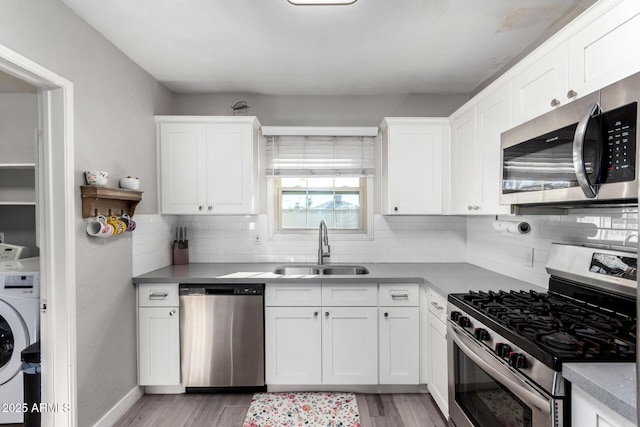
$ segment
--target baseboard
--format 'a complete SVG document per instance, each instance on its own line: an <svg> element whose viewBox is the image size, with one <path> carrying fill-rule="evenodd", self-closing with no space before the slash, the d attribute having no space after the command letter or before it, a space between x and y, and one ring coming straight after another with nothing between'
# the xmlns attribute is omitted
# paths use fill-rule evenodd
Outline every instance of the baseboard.
<svg viewBox="0 0 640 427"><path fill-rule="evenodd" d="M144 395L143 388L136 386L119 401L99 420L92 427L111 427Z"/></svg>
<svg viewBox="0 0 640 427"><path fill-rule="evenodd" d="M324 392L348 392L374 394L401 393L428 393L427 386L423 384L419 385L337 385L267 385L267 392L309 392L313 391Z"/></svg>

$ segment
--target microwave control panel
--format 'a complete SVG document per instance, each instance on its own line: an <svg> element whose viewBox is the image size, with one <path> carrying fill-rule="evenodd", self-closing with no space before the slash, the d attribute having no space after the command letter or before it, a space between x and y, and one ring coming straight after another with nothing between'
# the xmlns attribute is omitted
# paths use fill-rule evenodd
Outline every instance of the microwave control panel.
<svg viewBox="0 0 640 427"><path fill-rule="evenodd" d="M636 140L637 118L637 103L635 102L610 111L604 112L601 116L602 130L605 142L605 150L603 158L604 164L603 177L602 182L610 183L631 181L635 180L636 160Z"/></svg>

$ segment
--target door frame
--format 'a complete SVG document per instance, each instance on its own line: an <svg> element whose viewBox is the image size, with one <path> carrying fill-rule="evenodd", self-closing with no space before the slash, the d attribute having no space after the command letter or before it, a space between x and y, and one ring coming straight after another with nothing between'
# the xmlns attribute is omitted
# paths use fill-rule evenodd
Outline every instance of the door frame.
<svg viewBox="0 0 640 427"><path fill-rule="evenodd" d="M12 50L0 44L0 70L31 84L38 88L38 104L39 114L36 177L37 196L36 211L37 242L40 250L41 312L41 345L42 379L41 401L53 410L41 412L43 425L76 427L77 423L77 355L76 332L75 209L74 158L73 83Z"/></svg>

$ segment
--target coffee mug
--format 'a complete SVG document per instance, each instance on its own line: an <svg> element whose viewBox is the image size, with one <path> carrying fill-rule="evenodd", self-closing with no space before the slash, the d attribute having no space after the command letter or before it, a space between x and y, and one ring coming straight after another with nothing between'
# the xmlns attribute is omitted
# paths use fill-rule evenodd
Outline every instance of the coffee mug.
<svg viewBox="0 0 640 427"><path fill-rule="evenodd" d="M87 234L97 237L111 237L114 233L114 228L107 220L104 216L99 215L90 221L87 225Z"/></svg>
<svg viewBox="0 0 640 427"><path fill-rule="evenodd" d="M128 214L123 214L120 218L126 225L127 226L126 231L131 232L135 230L136 226L136 221L131 218Z"/></svg>
<svg viewBox="0 0 640 427"><path fill-rule="evenodd" d="M113 235L124 233L127 229L127 226L124 221L120 220L119 218L114 215L113 215L108 218L108 223L112 225L114 227L114 231Z"/></svg>

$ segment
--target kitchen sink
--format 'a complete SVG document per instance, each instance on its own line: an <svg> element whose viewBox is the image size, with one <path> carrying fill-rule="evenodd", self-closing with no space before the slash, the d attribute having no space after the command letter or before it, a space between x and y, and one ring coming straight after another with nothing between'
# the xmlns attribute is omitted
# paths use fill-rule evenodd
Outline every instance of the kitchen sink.
<svg viewBox="0 0 640 427"><path fill-rule="evenodd" d="M292 275L320 275L320 270L319 266L313 265L314 266L294 265L288 266L280 266L273 270L273 274Z"/></svg>
<svg viewBox="0 0 640 427"><path fill-rule="evenodd" d="M368 274L369 272L367 268L363 266L349 265L344 265L342 266L331 266L323 268L322 273L324 275L357 275Z"/></svg>
<svg viewBox="0 0 640 427"><path fill-rule="evenodd" d="M273 270L273 274L292 275L360 275L370 273L366 267L358 265L282 265Z"/></svg>

